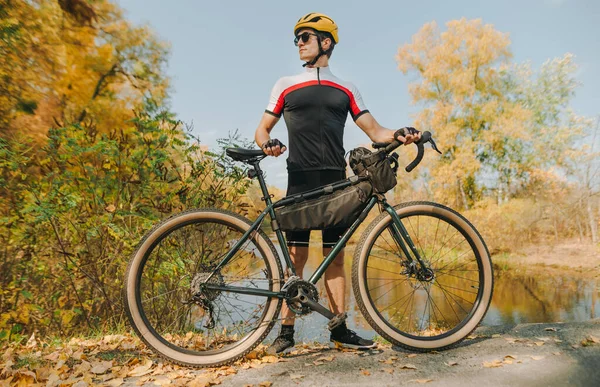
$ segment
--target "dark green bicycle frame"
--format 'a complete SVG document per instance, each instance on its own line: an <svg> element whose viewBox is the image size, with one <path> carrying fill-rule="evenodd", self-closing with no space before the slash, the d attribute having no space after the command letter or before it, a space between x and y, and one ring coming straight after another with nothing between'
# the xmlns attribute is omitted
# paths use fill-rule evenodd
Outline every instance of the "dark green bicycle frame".
<svg viewBox="0 0 600 387"><path fill-rule="evenodd" d="M368 203L359 216L345 233L341 237L308 280L313 285L317 283L338 254L343 248L373 207L379 202L384 210L392 216L393 222L390 231L393 238L402 251L409 263L413 262L410 251L416 260L423 266L420 256L401 221L393 207L389 205L384 197L374 195L369 198ZM284 198L275 203L272 202L261 170L258 163L254 165L266 205L267 206L250 227L231 249L218 265L213 272L214 273L229 262L240 248L260 226L266 216L270 216L272 225L276 225L274 208L279 207L286 201L290 201L289 197ZM285 292L274 292L261 289L218 285L207 283L213 274L204 281L207 289L267 297L285 298ZM291 260L283 232L278 227L274 228L287 268L291 270L292 274L296 275L295 268Z"/></svg>

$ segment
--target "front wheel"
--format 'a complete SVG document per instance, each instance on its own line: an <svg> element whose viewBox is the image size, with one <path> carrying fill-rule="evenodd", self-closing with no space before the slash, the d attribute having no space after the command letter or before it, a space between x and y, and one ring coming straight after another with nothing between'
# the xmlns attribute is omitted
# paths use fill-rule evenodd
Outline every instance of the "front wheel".
<svg viewBox="0 0 600 387"><path fill-rule="evenodd" d="M428 270L422 270L419 263L406 257L399 245L391 216L384 211L368 227L363 234L355 252L353 264L353 286L355 297L364 317L379 334L393 344L412 350L426 351L446 348L460 342L475 329L483 318L491 302L493 289L493 277L491 261L487 247L475 227L459 213L439 204L428 202L411 202L394 206L395 210Z"/></svg>
<svg viewBox="0 0 600 387"><path fill-rule="evenodd" d="M205 284L223 287L231 286L279 292L282 279L282 269L274 246L262 231L253 232L227 263L217 270L221 261L251 227L250 221L236 214L223 210L212 209L208 210L191 210L172 217L159 224L146 235L131 258L125 277L125 308L132 326L141 339L158 354L178 364L201 367L216 366L229 363L243 356L259 344L268 334L277 319L281 305L281 299L209 289Z"/></svg>

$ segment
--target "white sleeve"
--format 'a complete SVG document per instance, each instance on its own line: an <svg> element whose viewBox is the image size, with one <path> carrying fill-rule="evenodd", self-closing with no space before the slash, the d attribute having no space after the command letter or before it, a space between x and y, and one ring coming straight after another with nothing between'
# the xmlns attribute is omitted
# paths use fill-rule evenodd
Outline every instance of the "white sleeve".
<svg viewBox="0 0 600 387"><path fill-rule="evenodd" d="M275 84L271 92L269 102L265 112L275 116L280 117L282 113L284 104L284 95L283 78L280 78Z"/></svg>

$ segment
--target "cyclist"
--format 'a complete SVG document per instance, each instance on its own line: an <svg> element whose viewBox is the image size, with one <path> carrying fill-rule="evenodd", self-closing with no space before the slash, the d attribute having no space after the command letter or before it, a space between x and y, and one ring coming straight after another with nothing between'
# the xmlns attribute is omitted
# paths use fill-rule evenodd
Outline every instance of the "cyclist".
<svg viewBox="0 0 600 387"><path fill-rule="evenodd" d="M270 138L270 132L283 114L289 136L289 155L287 161L288 179L287 196L345 179L345 151L343 147L344 126L348 113L373 142L391 142L395 137L407 145L420 138L420 133L411 127L404 138L396 131L382 127L367 110L356 87L336 77L329 68L329 61L335 46L339 41L337 24L329 17L320 13L309 13L298 20L294 28L295 43L299 50L300 59L304 61L305 71L297 75L285 77L278 80L272 90L269 103L255 133L255 141L267 155L278 157L288 148L276 138ZM342 249L325 273L325 285L332 313L340 314L345 311L345 289L344 252ZM307 261L310 231L286 232L286 237L292 261L300 277ZM282 311L282 327L279 335L269 348L269 353L279 353L294 346L294 314L284 303ZM376 347L374 342L360 337L343 323L331 331L330 341L347 348L366 349ZM323 254L327 255L346 229L327 229L322 231L323 245Z"/></svg>

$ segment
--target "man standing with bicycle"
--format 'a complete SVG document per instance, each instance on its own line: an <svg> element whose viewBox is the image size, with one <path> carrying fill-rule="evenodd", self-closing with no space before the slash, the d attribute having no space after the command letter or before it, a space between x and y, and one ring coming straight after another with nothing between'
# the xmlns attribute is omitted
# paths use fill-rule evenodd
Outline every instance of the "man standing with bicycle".
<svg viewBox="0 0 600 387"><path fill-rule="evenodd" d="M399 132L382 127L367 110L357 89L353 84L339 79L329 70L329 60L335 46L339 41L337 25L330 17L319 13L309 13L298 20L294 28L295 43L299 50L299 58L304 61L305 71L300 74L279 79L273 88L269 103L255 133L255 141L267 155L278 157L288 148L278 140L270 137L270 132L283 114L289 136L289 155L287 160L288 178L287 195L292 195L345 179L346 162L344 158L343 137L345 123L348 113L373 142L390 143L395 138L407 145L419 139L421 134L410 127L405 138ZM345 292L344 250L342 250L325 273L325 285L332 312L338 315L346 311ZM291 257L300 278L307 260L310 231L286 232ZM294 314L284 303L282 311L282 327L279 335L269 349L269 353L280 353L294 345ZM375 348L375 342L360 337L343 323L331 331L330 341L345 347L357 349ZM323 229L323 254L326 256L346 229Z"/></svg>

